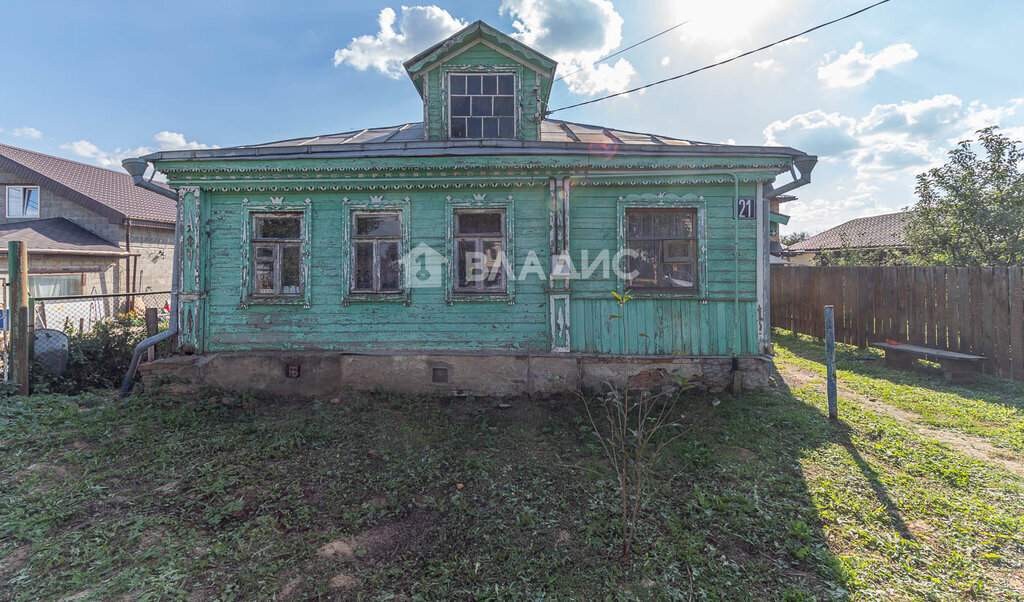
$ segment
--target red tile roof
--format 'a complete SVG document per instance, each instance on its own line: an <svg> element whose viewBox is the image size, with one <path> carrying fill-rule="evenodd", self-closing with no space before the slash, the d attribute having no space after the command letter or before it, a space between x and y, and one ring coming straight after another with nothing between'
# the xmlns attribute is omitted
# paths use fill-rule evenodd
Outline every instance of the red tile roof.
<svg viewBox="0 0 1024 602"><path fill-rule="evenodd" d="M126 217L136 220L173 223L175 218L175 202L171 199L136 186L128 174L6 145L0 144L0 168L10 171L32 183L49 189L68 199L81 204L113 221Z"/></svg>
<svg viewBox="0 0 1024 602"><path fill-rule="evenodd" d="M788 251L809 252L846 248L867 248L904 247L908 245L905 233L905 228L913 212L909 211L853 219L802 241L790 245Z"/></svg>

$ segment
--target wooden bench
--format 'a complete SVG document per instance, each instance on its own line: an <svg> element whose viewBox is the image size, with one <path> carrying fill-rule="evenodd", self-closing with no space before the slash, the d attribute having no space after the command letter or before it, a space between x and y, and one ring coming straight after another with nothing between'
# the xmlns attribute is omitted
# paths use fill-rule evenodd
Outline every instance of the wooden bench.
<svg viewBox="0 0 1024 602"><path fill-rule="evenodd" d="M937 360L941 367L946 380L951 383L973 382L978 363L986 359L986 357L907 344L879 343L871 343L871 346L885 350L885 366L896 369L912 369L915 356L925 357Z"/></svg>

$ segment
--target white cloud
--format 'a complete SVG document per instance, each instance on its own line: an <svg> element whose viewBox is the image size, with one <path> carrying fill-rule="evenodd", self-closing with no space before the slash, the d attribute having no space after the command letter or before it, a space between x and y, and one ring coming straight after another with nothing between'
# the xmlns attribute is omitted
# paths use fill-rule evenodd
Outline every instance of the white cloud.
<svg viewBox="0 0 1024 602"><path fill-rule="evenodd" d="M503 0L500 9L501 14L508 13L513 19L513 37L558 61L560 73L579 72L564 78L571 93L593 95L603 92L619 92L627 88L636 71L626 59L620 58L611 64L605 62L593 67L594 62L615 50L621 45L623 19L616 11L610 0Z"/></svg>
<svg viewBox="0 0 1024 602"><path fill-rule="evenodd" d="M753 64L755 68L766 71L780 72L784 70L781 65L775 58L769 58L764 60L755 62Z"/></svg>
<svg viewBox="0 0 1024 602"><path fill-rule="evenodd" d="M120 170L122 160L127 158L144 156L152 153L156 150L184 150L214 148L219 148L215 145L209 145L193 141L186 141L185 136L181 133L162 131L153 136L153 140L157 143L158 149L148 146L140 146L133 148L117 148L111 151L105 151L90 141L82 140L61 144L60 148L81 158L87 159L98 165L109 169Z"/></svg>
<svg viewBox="0 0 1024 602"><path fill-rule="evenodd" d="M433 5L425 6L401 7L401 18L389 7L382 9L378 17L379 31L374 35L365 35L354 38L346 48L336 50L334 56L334 66L347 64L361 71L373 68L385 75L397 79L403 74L402 63L425 49L464 28L468 23L454 17L445 10Z"/></svg>
<svg viewBox="0 0 1024 602"><path fill-rule="evenodd" d="M740 40L746 41L755 38L760 39L764 34L766 25L776 20L785 21L786 16L799 12L801 5L809 4L808 0L718 0L714 2L681 2L677 0L670 0L661 7L665 23L673 24L692 18L692 22L685 26L681 39L686 42L711 42L723 44L734 44Z"/></svg>
<svg viewBox="0 0 1024 602"><path fill-rule="evenodd" d="M161 131L153 136L154 141L158 143L160 150L191 150L198 149L219 148L215 145L208 145L193 141L186 141L185 136L181 133L166 131Z"/></svg>
<svg viewBox="0 0 1024 602"><path fill-rule="evenodd" d="M944 94L915 101L876 105L860 118L817 110L770 123L763 132L767 143L791 146L820 157L821 162L815 172L815 182L843 184L816 198L794 202L786 207L794 217L792 231L821 229L854 217L895 211L914 204L914 176L946 161L948 150L959 141L971 137L978 128L1010 122L1019 123L1018 113L1024 112L1024 98L1012 99L1001 105L992 107L978 101L966 103L954 95ZM1024 127L1010 127L1002 130L1020 138L1024 135Z"/></svg>
<svg viewBox="0 0 1024 602"><path fill-rule="evenodd" d="M714 62L718 62L726 60L734 57L744 52L736 48L731 48L719 53L714 56Z"/></svg>
<svg viewBox="0 0 1024 602"><path fill-rule="evenodd" d="M35 128L26 126L27 127L23 127L15 128L12 132L13 136L34 139L40 139L42 136L42 132Z"/></svg>
<svg viewBox="0 0 1024 602"><path fill-rule="evenodd" d="M820 110L815 110L810 112L794 116L785 121L778 120L768 125L763 132L768 145L779 146L791 146L825 158L842 155L858 147L859 143L854 134L856 127L856 120L836 113L826 113Z"/></svg>
<svg viewBox="0 0 1024 602"><path fill-rule="evenodd" d="M902 43L889 46L874 54L863 53L863 42L857 42L854 48L818 68L818 79L824 81L827 88L846 88L859 86L872 79L879 70L890 70L902 63L913 60L919 54L908 44Z"/></svg>

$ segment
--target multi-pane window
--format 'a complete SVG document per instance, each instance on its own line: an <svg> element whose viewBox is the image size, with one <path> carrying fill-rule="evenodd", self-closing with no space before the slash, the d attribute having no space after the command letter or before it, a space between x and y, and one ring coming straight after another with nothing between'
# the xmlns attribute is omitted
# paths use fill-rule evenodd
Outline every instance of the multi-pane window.
<svg viewBox="0 0 1024 602"><path fill-rule="evenodd" d="M6 216L9 218L39 218L39 201L40 189L37 187L19 186L6 186Z"/></svg>
<svg viewBox="0 0 1024 602"><path fill-rule="evenodd" d="M352 263L351 293L400 293L403 289L403 269L401 253L402 245L401 212L368 211L352 213L351 233L352 247L351 259Z"/></svg>
<svg viewBox="0 0 1024 602"><path fill-rule="evenodd" d="M506 292L505 255L505 212L501 210L467 210L455 212L455 291L460 292L491 293L496 292L502 293Z"/></svg>
<svg viewBox="0 0 1024 602"><path fill-rule="evenodd" d="M254 260L253 283L253 294L257 296L298 296L302 289L302 277L303 217L301 213L275 213L253 215L253 254Z"/></svg>
<svg viewBox="0 0 1024 602"><path fill-rule="evenodd" d="M680 290L696 290L698 272L696 214L696 209L627 209L625 214L626 224L626 242L628 253L626 261L626 273L631 275L628 285L633 288L650 288Z"/></svg>
<svg viewBox="0 0 1024 602"><path fill-rule="evenodd" d="M449 74L450 111L450 137L466 139L497 138L515 138L515 76L511 74Z"/></svg>

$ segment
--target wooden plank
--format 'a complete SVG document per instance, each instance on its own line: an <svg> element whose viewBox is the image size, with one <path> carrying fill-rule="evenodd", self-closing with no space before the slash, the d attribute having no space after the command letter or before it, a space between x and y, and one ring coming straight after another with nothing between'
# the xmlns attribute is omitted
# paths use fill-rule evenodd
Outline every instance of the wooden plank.
<svg viewBox="0 0 1024 602"><path fill-rule="evenodd" d="M874 324L874 309L872 304L873 292L873 282L871 278L873 272L873 268L863 267L858 269L858 286L857 291L859 319L859 327L857 345L860 347L866 347L869 341L869 334L873 334Z"/></svg>
<svg viewBox="0 0 1024 602"><path fill-rule="evenodd" d="M934 347L941 349L949 349L947 339L947 285L946 280L947 272L947 268L943 267L933 267L934 301L935 301L933 317L935 325L935 342Z"/></svg>
<svg viewBox="0 0 1024 602"><path fill-rule="evenodd" d="M957 267L957 274L959 294L958 301L958 307L960 331L960 346L959 351L964 352L970 352L972 341L972 330L971 326L972 308L970 301L971 288L970 279L970 269L966 267Z"/></svg>
<svg viewBox="0 0 1024 602"><path fill-rule="evenodd" d="M993 268L993 277L994 287L991 296L994 304L993 321L993 356L990 360L994 365L997 375L1001 377L1009 377L1012 373L1010 361L1010 352L1009 329L1010 325L1008 283L1009 269L1004 267Z"/></svg>
<svg viewBox="0 0 1024 602"><path fill-rule="evenodd" d="M880 301L881 313L881 331L876 331L876 340L882 340L893 337L894 322L893 318L895 301L895 283L896 267L891 268L877 268L877 273L880 280L880 284L876 284L876 293Z"/></svg>
<svg viewBox="0 0 1024 602"><path fill-rule="evenodd" d="M1010 333L1010 343L1012 374L1013 379L1024 381L1024 268L1016 267L1010 267L1009 272L1008 284L1009 290Z"/></svg>
<svg viewBox="0 0 1024 602"><path fill-rule="evenodd" d="M955 351L960 351L960 311L959 302L960 296L959 285L958 268L952 267L946 271L946 290L947 298L946 313L947 335L947 349Z"/></svg>
<svg viewBox="0 0 1024 602"><path fill-rule="evenodd" d="M981 310L980 349L980 354L992 359L994 352L994 323L995 301L992 293L995 286L994 276L996 271L991 267L981 267L981 280L979 294ZM994 375L997 371L994 361L990 360L985 363L985 373Z"/></svg>

